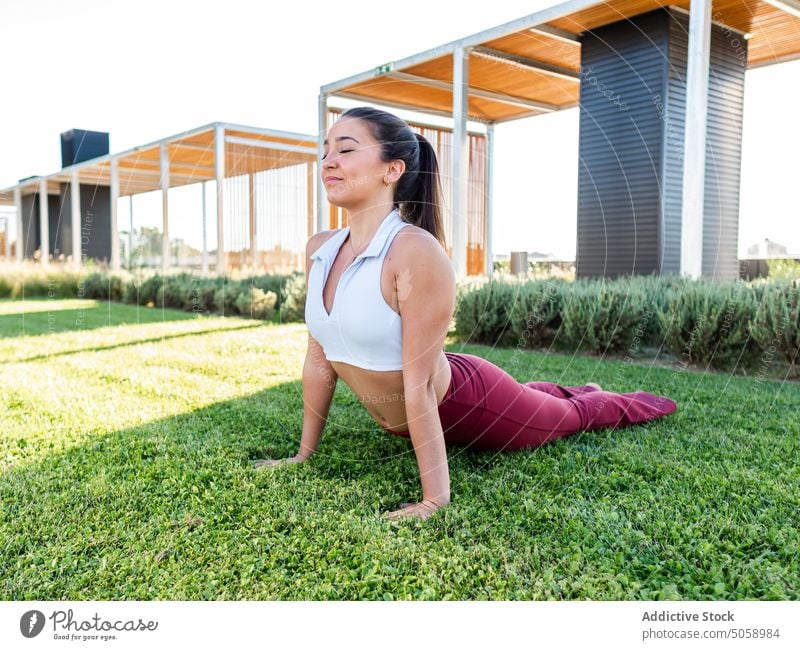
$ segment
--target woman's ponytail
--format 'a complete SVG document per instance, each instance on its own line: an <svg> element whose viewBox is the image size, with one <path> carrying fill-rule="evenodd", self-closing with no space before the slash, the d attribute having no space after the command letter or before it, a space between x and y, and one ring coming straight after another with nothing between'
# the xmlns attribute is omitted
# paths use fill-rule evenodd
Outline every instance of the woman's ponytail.
<svg viewBox="0 0 800 650"><path fill-rule="evenodd" d="M444 234L442 230L441 207L441 189L438 165L435 151L429 141L421 134L415 133L419 149L417 172L411 195L405 201L405 215L408 221L430 232L444 247Z"/></svg>
<svg viewBox="0 0 800 650"><path fill-rule="evenodd" d="M442 194L439 171L435 149L423 135L413 132L407 123L393 114L371 107L357 107L346 110L340 118L351 117L363 120L367 123L373 136L381 144L381 159L387 162L400 159L404 161L406 168L396 185L394 197L395 206L399 208L401 216L404 220L428 231L445 247L444 229L442 224L441 205Z"/></svg>

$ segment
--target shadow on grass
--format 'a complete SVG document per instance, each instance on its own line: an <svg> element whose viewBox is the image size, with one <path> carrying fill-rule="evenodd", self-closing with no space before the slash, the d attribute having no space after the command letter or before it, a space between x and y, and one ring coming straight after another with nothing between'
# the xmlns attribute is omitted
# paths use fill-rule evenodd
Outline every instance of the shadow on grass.
<svg viewBox="0 0 800 650"><path fill-rule="evenodd" d="M110 350L147 343L154 343L194 336L209 335L225 332L258 328L263 326L263 322L257 322L251 325L244 325L236 327L222 328L218 326L196 331L132 340L110 345L90 347L51 353L16 359L12 360L16 363L26 362L58 357L86 352L97 352Z"/></svg>
<svg viewBox="0 0 800 650"><path fill-rule="evenodd" d="M54 310L37 310L26 313L0 314L0 338L10 338L24 336L35 336L72 331L84 331L113 326L189 320L197 318L194 313L168 309L163 310L139 306L114 303L112 313L106 304L96 303L90 306L65 309L60 309L56 306L63 300L54 301ZM0 312L4 303L0 301Z"/></svg>
<svg viewBox="0 0 800 650"><path fill-rule="evenodd" d="M800 590L797 567L796 490L787 498L788 478L796 473L797 445L789 436L765 435L752 418L760 389L729 403L679 410L674 417L622 430L598 430L555 441L538 449L502 454L447 448L454 502L426 522L387 523L379 515L421 495L415 455L409 441L383 432L340 382L318 453L302 464L253 470L252 459L289 457L297 451L302 425L302 383L294 380L251 395L81 441L65 450L44 448L48 441L7 440L5 455L18 463L0 475L0 594L8 600L297 599L709 599L796 598ZM673 394L682 405L688 402L690 387ZM667 374L653 378L653 384L667 381Z"/></svg>
<svg viewBox="0 0 800 650"><path fill-rule="evenodd" d="M242 584L242 577L265 563L264 553L282 543L304 516L323 522L330 533L343 517L362 520L394 507L417 491L416 461L408 442L385 434L364 411L347 432L329 422L320 448L311 461L294 466L254 469L251 462L261 458L281 458L296 454L302 429L301 382L292 382L242 398L220 402L195 411L87 439L63 450L45 451L24 440L7 440L6 458L16 456L20 463L0 473L0 593L6 599L195 599L252 597L260 589ZM279 579L263 597L291 598L292 584ZM213 580L211 565L222 565L223 583ZM294 555L291 542L277 556ZM256 571L259 580L271 581L268 572ZM376 456L389 462L391 469L376 461ZM38 459L24 462L33 450ZM407 489L397 489L403 480Z"/></svg>

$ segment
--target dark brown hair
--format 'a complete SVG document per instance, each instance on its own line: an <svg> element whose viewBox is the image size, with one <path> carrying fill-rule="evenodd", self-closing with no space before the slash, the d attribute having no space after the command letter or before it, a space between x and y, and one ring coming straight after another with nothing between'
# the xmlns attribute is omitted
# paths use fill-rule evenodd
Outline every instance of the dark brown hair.
<svg viewBox="0 0 800 650"><path fill-rule="evenodd" d="M385 162L401 159L405 164L405 171L400 178L395 189L394 202L404 220L428 231L445 247L441 210L441 198L442 194L437 160L435 150L425 137L413 131L405 121L390 113L371 107L348 108L342 115L340 119L347 117L356 118L365 121L372 135L380 144L380 157Z"/></svg>

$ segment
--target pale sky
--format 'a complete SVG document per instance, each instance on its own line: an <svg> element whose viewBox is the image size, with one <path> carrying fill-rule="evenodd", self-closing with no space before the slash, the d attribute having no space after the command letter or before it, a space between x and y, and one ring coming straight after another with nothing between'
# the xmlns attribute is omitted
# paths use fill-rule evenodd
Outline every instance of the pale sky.
<svg viewBox="0 0 800 650"><path fill-rule="evenodd" d="M60 168L60 133L75 128L110 132L111 152L117 152L217 120L317 135L317 96L320 86L497 25L558 3L551 0L505 0L498 2L408 0L398 3L352 0L335 2L151 1L4 0L0 6L0 60L3 64L2 120L0 124L0 188L11 186L24 176L52 173ZM579 110L574 109L496 126L493 247L495 254L524 249L574 258ZM795 155L800 148L800 131L796 118L800 97L800 60L748 71L746 79L739 249L767 237L800 254L800 236ZM177 194L169 207L171 224L192 210ZM184 197L194 200L191 189Z"/></svg>

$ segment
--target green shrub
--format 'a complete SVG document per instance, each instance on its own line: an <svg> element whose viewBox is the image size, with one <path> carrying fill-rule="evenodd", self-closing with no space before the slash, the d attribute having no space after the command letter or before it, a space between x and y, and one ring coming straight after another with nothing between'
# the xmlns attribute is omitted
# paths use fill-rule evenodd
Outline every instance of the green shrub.
<svg viewBox="0 0 800 650"><path fill-rule="evenodd" d="M213 302L215 311L221 315L233 315L237 313L236 302L242 290L240 283L235 281L228 281L215 288Z"/></svg>
<svg viewBox="0 0 800 650"><path fill-rule="evenodd" d="M130 281L130 274L123 272L113 272L95 271L86 275L78 284L78 293L82 298L103 300L122 301L124 293L124 285Z"/></svg>
<svg viewBox="0 0 800 650"><path fill-rule="evenodd" d="M517 299L510 310L510 328L519 341L523 342L524 347L538 347L553 339L561 323L561 317L566 283L560 280L544 280L542 281L532 281L521 285Z"/></svg>
<svg viewBox="0 0 800 650"><path fill-rule="evenodd" d="M759 305L751 327L752 335L770 358L777 352L790 364L790 368L797 374L800 369L798 362L798 354L800 350L800 280L778 281L761 285Z"/></svg>
<svg viewBox="0 0 800 650"><path fill-rule="evenodd" d="M759 351L757 343L750 335L751 326L756 312L755 294L749 286L738 282L715 282L700 280L686 283L679 289L670 289L666 309L658 313L667 349L683 362L724 369L746 367L754 361Z"/></svg>
<svg viewBox="0 0 800 650"><path fill-rule="evenodd" d="M634 340L638 325L645 320L646 294L641 283L608 279L575 281L565 295L562 313L562 325L560 333L564 341L576 349L585 348L596 354L608 352L620 352L629 348Z"/></svg>
<svg viewBox="0 0 800 650"><path fill-rule="evenodd" d="M124 295L125 301L134 304L155 306L158 292L164 281L164 277L156 273L152 275L145 275L141 276L127 287Z"/></svg>
<svg viewBox="0 0 800 650"><path fill-rule="evenodd" d="M292 276L280 275L261 275L248 278L241 281L242 285L253 287L260 289L265 293L271 292L275 294L277 298L275 308L280 310L284 299L282 288L287 278Z"/></svg>
<svg viewBox="0 0 800 650"><path fill-rule="evenodd" d="M307 291L305 273L298 273L287 277L283 285L281 293L283 297L280 307L276 307L280 312L282 322L304 321L305 317L305 306Z"/></svg>
<svg viewBox="0 0 800 650"><path fill-rule="evenodd" d="M512 343L513 333L510 327L510 312L520 291L520 284L505 283L492 280L481 285L461 291L456 308L456 332L471 341L492 344Z"/></svg>
<svg viewBox="0 0 800 650"><path fill-rule="evenodd" d="M275 312L275 307L277 300L277 294L271 291L265 292L257 287L244 287L235 301L235 309L242 315L248 317L265 320L271 320Z"/></svg>

